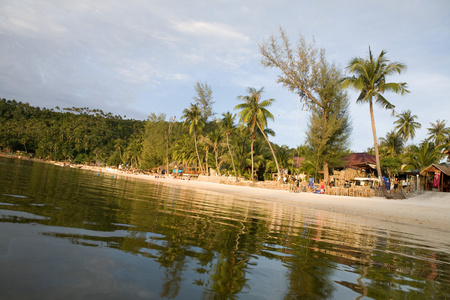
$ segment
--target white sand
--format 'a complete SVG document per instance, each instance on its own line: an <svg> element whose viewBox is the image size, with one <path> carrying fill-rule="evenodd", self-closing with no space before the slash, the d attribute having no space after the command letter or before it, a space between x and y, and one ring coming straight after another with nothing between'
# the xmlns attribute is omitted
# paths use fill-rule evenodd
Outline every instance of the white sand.
<svg viewBox="0 0 450 300"><path fill-rule="evenodd" d="M190 181L170 178L155 178L154 176L126 174L118 174L119 178L123 176L158 182L169 185L176 185L198 190L242 196L260 201L268 201L304 207L342 214L353 219L357 218L363 220L371 222L375 226L381 222L388 222L390 228L395 225L406 225L412 227L414 232L422 230L427 235L432 234L450 246L450 193L430 192L424 192L414 197L403 200L390 200L379 197L368 198L360 197L336 196L307 193L294 193L283 190L277 190L221 184L199 181L192 178Z"/></svg>

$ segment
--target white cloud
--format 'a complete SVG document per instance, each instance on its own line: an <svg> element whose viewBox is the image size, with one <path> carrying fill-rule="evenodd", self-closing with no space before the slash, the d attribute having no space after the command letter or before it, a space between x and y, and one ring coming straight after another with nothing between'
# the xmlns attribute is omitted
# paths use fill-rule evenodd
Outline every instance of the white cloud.
<svg viewBox="0 0 450 300"><path fill-rule="evenodd" d="M450 74L450 60L448 56L450 37L449 1L412 0L407 3L383 0L374 7L371 3L356 0L307 2L301 1L251 1L244 4L238 1L193 1L100 0L58 0L0 0L0 96L29 102L43 107L89 106L118 113L126 110L129 117L146 116L145 111L159 111L178 116L195 94L194 87L195 81L204 81L211 85L216 103L214 109L218 114L231 109L237 104L236 96L244 94L247 87L265 87L266 96L277 100L271 108L277 120L270 126L277 132L274 142L293 146L296 116L296 96L275 82L278 71L261 67L257 43L277 32L280 26L286 29L292 42L296 41L300 32L309 40L314 36L319 47L324 47L330 58L343 66L354 56L365 56L370 44L377 54L382 49L388 50L388 58L406 63L410 70L398 77L400 81L406 81L412 93L405 97L389 96L399 110L410 109L419 116L423 128L436 119L448 119L450 108L446 103ZM354 130L353 143L357 149L366 149L372 142L368 107L358 107L350 98ZM393 119L387 111L376 111L377 130L382 137L392 126Z"/></svg>
<svg viewBox="0 0 450 300"><path fill-rule="evenodd" d="M191 20L186 22L172 22L174 28L178 31L184 34L188 34L192 35L212 37L215 39L225 39L230 40L234 42L248 42L249 38L237 30L226 24L220 23L211 23Z"/></svg>

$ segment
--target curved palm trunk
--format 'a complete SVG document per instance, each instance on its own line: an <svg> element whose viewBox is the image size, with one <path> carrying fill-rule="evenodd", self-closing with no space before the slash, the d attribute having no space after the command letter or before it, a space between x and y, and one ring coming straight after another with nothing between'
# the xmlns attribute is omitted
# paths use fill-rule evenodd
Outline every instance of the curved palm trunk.
<svg viewBox="0 0 450 300"><path fill-rule="evenodd" d="M374 147L376 159L376 163L378 179L380 180L380 186L381 184L383 190L385 189L384 184L382 180L382 176L380 162L378 147L376 131L374 116L373 109L373 104L371 99L369 102L369 105L370 113L372 129L374 141Z"/></svg>
<svg viewBox="0 0 450 300"><path fill-rule="evenodd" d="M251 174L251 179L253 183L254 180L254 166L253 151L254 139L252 135L251 150L251 159L252 163Z"/></svg>
<svg viewBox="0 0 450 300"><path fill-rule="evenodd" d="M232 162L234 173L236 180L237 183L238 181L238 179L235 166L234 160L231 150L229 143L229 139L227 134L226 136L227 140L227 145L228 149Z"/></svg>
<svg viewBox="0 0 450 300"><path fill-rule="evenodd" d="M198 160L198 165L199 163L201 173L203 173L203 169L201 164L200 157L198 152L198 148L197 144L196 133L194 129L194 141L195 145L196 153Z"/></svg>
<svg viewBox="0 0 450 300"><path fill-rule="evenodd" d="M217 150L213 151L215 152L215 160L217 171L219 176L221 176L220 167L218 164L218 154Z"/></svg>
<svg viewBox="0 0 450 300"><path fill-rule="evenodd" d="M206 175L209 176L210 176L209 169L208 160L209 148L207 145L205 149L206 154L205 155L205 159Z"/></svg>
<svg viewBox="0 0 450 300"><path fill-rule="evenodd" d="M282 181L282 178L278 162L275 154L271 144L268 139L266 135L262 129L259 123L257 123L258 127L262 133L266 140L270 148L276 164L278 175L278 180L281 181Z"/></svg>

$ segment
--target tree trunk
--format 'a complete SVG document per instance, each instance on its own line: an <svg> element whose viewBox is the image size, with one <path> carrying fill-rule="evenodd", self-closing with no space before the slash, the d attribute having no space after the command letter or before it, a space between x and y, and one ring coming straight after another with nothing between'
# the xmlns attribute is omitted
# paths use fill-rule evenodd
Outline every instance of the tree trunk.
<svg viewBox="0 0 450 300"><path fill-rule="evenodd" d="M175 117L171 117L169 120L167 135L166 146L166 171L167 173L165 174L169 174L169 147L170 137L174 120L175 120Z"/></svg>
<svg viewBox="0 0 450 300"><path fill-rule="evenodd" d="M324 160L323 164L324 178L325 184L329 184L329 166L328 162ZM328 124L327 119L327 114L324 109L324 128L325 128L324 132L326 132L328 131L327 124Z"/></svg>
<svg viewBox="0 0 450 300"><path fill-rule="evenodd" d="M168 148L168 144L166 147L166 171L167 173L165 174L169 174L169 161Z"/></svg>
<svg viewBox="0 0 450 300"><path fill-rule="evenodd" d="M209 150L208 146L206 146L205 151L206 153L205 158L206 174L208 176L210 176L208 161L208 158Z"/></svg>
<svg viewBox="0 0 450 300"><path fill-rule="evenodd" d="M196 153L198 159L198 163L200 168L200 172L203 173L203 170L199 155L198 150L197 144L196 133L194 129L194 141L195 145Z"/></svg>
<svg viewBox="0 0 450 300"><path fill-rule="evenodd" d="M219 176L221 176L220 170L220 166L218 164L218 154L217 150L213 151L215 152L215 160L217 171Z"/></svg>
<svg viewBox="0 0 450 300"><path fill-rule="evenodd" d="M259 123L257 123L258 127L262 133L268 144L270 148L276 164L278 175L278 181L282 182L282 178L278 162L275 154L271 144L268 139L266 135L261 127Z"/></svg>
<svg viewBox="0 0 450 300"><path fill-rule="evenodd" d="M235 166L233 157L229 143L229 139L227 134L226 136L227 138L227 145L230 155L232 162L234 173L236 180L237 183L238 181L238 179Z"/></svg>
<svg viewBox="0 0 450 300"><path fill-rule="evenodd" d="M382 180L382 176L380 162L378 147L376 131L374 116L373 109L373 104L371 98L369 101L369 105L371 121L373 135L374 143L374 148L375 152L376 160L377 173L381 188L383 189L383 194L385 189L384 184Z"/></svg>
<svg viewBox="0 0 450 300"><path fill-rule="evenodd" d="M254 140L252 135L251 150L251 159L252 163L251 172L251 179L253 183L254 181L253 173L254 171L254 165L253 154L253 150Z"/></svg>
<svg viewBox="0 0 450 300"><path fill-rule="evenodd" d="M324 161L323 169L324 173L324 180L326 184L329 184L329 166L328 162L326 162Z"/></svg>

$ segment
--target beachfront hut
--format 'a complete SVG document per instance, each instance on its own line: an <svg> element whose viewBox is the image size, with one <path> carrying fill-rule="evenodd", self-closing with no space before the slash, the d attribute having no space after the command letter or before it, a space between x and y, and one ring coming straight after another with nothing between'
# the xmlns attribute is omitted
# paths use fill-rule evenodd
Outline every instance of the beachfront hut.
<svg viewBox="0 0 450 300"><path fill-rule="evenodd" d="M352 153L343 159L345 163L344 168L350 168L358 170L362 172L366 172L368 174L373 174L376 169L376 157L373 155L364 152L362 153Z"/></svg>
<svg viewBox="0 0 450 300"><path fill-rule="evenodd" d="M450 167L448 166L436 164L433 164L422 170L420 174L425 177L425 190L434 190L444 192L450 192Z"/></svg>
<svg viewBox="0 0 450 300"><path fill-rule="evenodd" d="M367 179L367 182L374 182L369 180L369 178L376 178L376 160L375 156L364 152L360 153L351 153L344 157L340 166L336 166L332 176L331 181L336 186L340 186L346 184L350 184L350 182L357 183L355 178L359 178L358 182L363 181Z"/></svg>

